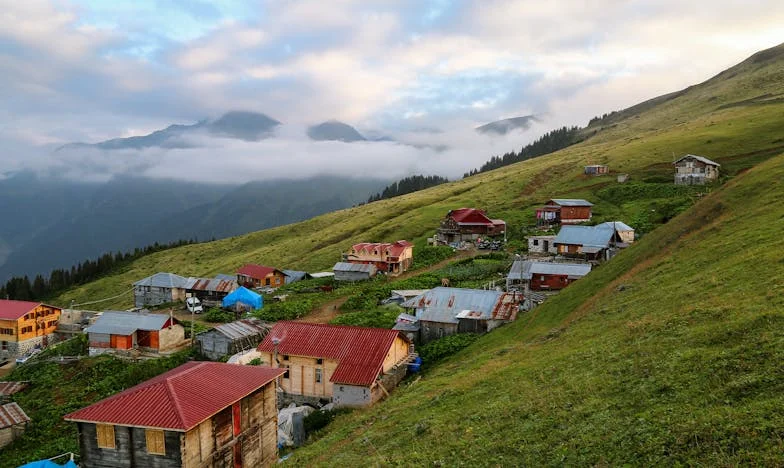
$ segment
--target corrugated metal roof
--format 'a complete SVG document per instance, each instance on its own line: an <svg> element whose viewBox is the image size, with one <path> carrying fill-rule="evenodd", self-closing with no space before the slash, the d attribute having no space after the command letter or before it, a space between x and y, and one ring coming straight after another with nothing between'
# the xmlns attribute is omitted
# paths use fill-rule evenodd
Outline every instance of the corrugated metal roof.
<svg viewBox="0 0 784 468"><path fill-rule="evenodd" d="M250 277L256 279L264 279L270 274L275 272L279 272L284 273L276 268L254 264L246 264L237 271L238 274Z"/></svg>
<svg viewBox="0 0 784 468"><path fill-rule="evenodd" d="M720 164L707 158L701 156L690 154L686 154L674 162L673 164L676 164L684 159L689 158L693 158L702 162L709 165L720 166Z"/></svg>
<svg viewBox="0 0 784 468"><path fill-rule="evenodd" d="M134 283L134 286L144 286L170 288L185 288L188 281L188 279L172 273L160 272L145 278Z"/></svg>
<svg viewBox="0 0 784 468"><path fill-rule="evenodd" d="M244 319L233 322L226 323L216 326L214 330L233 340L251 336L265 336L271 327L267 324L257 319Z"/></svg>
<svg viewBox="0 0 784 468"><path fill-rule="evenodd" d="M0 396L9 396L14 394L26 388L30 384L26 380L21 382L0 382Z"/></svg>
<svg viewBox="0 0 784 468"><path fill-rule="evenodd" d="M310 273L313 278L321 278L332 277L334 276L334 272L318 272L314 273Z"/></svg>
<svg viewBox="0 0 784 468"><path fill-rule="evenodd" d="M410 332L414 332L419 331L420 327L418 322L413 323L398 322L392 329L397 331Z"/></svg>
<svg viewBox="0 0 784 468"><path fill-rule="evenodd" d="M185 289L197 291L205 291L221 293L230 293L239 287L235 277L231 277L230 279L214 278L188 278Z"/></svg>
<svg viewBox="0 0 784 468"><path fill-rule="evenodd" d="M554 244L561 244L580 245L588 247L607 248L614 234L612 229L602 225L595 226L563 226L554 240Z"/></svg>
<svg viewBox="0 0 784 468"><path fill-rule="evenodd" d="M429 290L427 289L417 289L413 290L392 290L391 293L392 296L397 296L405 298L412 298L423 294Z"/></svg>
<svg viewBox="0 0 784 468"><path fill-rule="evenodd" d="M245 366L213 362L189 362L172 370L115 395L65 416L64 420L166 429L177 431L187 431L272 381L284 373L284 369L259 366Z"/></svg>
<svg viewBox="0 0 784 468"><path fill-rule="evenodd" d="M338 364L330 379L332 383L341 383L349 385L370 386L376 379L382 369L383 363L389 350L399 333L395 330L376 328L330 325L283 321L275 324L258 348L261 352L273 352L275 346L272 340L279 340L278 351L279 355L292 355L337 360Z"/></svg>
<svg viewBox="0 0 784 468"><path fill-rule="evenodd" d="M16 402L12 402L0 406L0 429L8 428L15 425L27 423L31 420Z"/></svg>
<svg viewBox="0 0 784 468"><path fill-rule="evenodd" d="M310 274L304 271L288 270L283 269L282 272L286 275L285 282L287 284L297 281L308 279L312 278Z"/></svg>
<svg viewBox="0 0 784 468"><path fill-rule="evenodd" d="M42 304L39 302L19 301L0 299L0 319L16 320L23 316L37 307Z"/></svg>
<svg viewBox="0 0 784 468"><path fill-rule="evenodd" d="M217 274L216 276L215 274L215 279L224 280L236 280L236 275L224 274Z"/></svg>
<svg viewBox="0 0 784 468"><path fill-rule="evenodd" d="M609 222L605 222L598 225L599 226L604 226L613 229L620 232L627 231L634 231L634 229L628 225L620 221L613 221Z"/></svg>
<svg viewBox="0 0 784 468"><path fill-rule="evenodd" d="M350 272L362 272L372 274L376 272L376 267L371 264L352 263L344 262L338 262L333 266L333 271Z"/></svg>
<svg viewBox="0 0 784 468"><path fill-rule="evenodd" d="M146 314L133 312L115 311L106 311L90 326L83 330L87 333L112 334L128 336L137 330L155 331L162 329L170 318L170 315L156 314Z"/></svg>
<svg viewBox="0 0 784 468"><path fill-rule="evenodd" d="M419 320L443 323L457 323L456 315L465 310L477 311L491 317L496 306L504 295L502 291L437 287L425 293L402 303L403 307L417 309L417 316Z"/></svg>
<svg viewBox="0 0 784 468"><path fill-rule="evenodd" d="M593 204L583 199L551 199L551 201L560 206L593 206Z"/></svg>
<svg viewBox="0 0 784 468"><path fill-rule="evenodd" d="M587 274L591 271L591 265L587 263L572 263L550 262L540 262L524 260L516 260L513 264L508 275L509 279L530 280L534 274L547 275L565 275L576 278L581 277Z"/></svg>

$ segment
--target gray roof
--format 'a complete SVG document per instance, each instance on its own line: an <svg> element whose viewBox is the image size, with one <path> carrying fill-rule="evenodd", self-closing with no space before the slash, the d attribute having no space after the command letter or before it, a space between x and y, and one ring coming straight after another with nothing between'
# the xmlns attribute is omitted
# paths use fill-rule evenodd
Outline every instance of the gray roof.
<svg viewBox="0 0 784 468"><path fill-rule="evenodd" d="M493 311L504 294L502 291L437 287L419 296L404 302L403 307L417 309L418 320L445 323L457 323L457 315L466 310L479 312L488 316L492 316Z"/></svg>
<svg viewBox="0 0 784 468"><path fill-rule="evenodd" d="M426 289L414 289L410 290L392 290L389 294L393 297L395 296L407 299L415 297L423 294L429 290Z"/></svg>
<svg viewBox="0 0 784 468"><path fill-rule="evenodd" d="M312 278L321 278L330 277L334 276L334 272L318 272L310 274Z"/></svg>
<svg viewBox="0 0 784 468"><path fill-rule="evenodd" d="M599 225L595 226L563 226L554 240L554 244L561 244L580 245L586 247L607 248L615 232L606 226Z"/></svg>
<svg viewBox="0 0 784 468"><path fill-rule="evenodd" d="M716 162L704 157L691 154L686 154L673 163L677 163L684 159L689 158L693 158L702 162L709 165L720 166L720 164Z"/></svg>
<svg viewBox="0 0 784 468"><path fill-rule="evenodd" d="M161 330L169 318L169 315L159 314L149 314L132 312L116 311L105 311L92 325L84 330L87 333L110 334L123 335L127 336L138 330L154 331Z"/></svg>
<svg viewBox="0 0 784 468"><path fill-rule="evenodd" d="M134 283L134 286L145 286L169 288L185 288L188 281L186 278L172 273L160 272L145 278Z"/></svg>
<svg viewBox="0 0 784 468"><path fill-rule="evenodd" d="M280 270L286 275L285 282L286 284L305 279L309 279L312 278L310 274L304 271L288 270Z"/></svg>
<svg viewBox="0 0 784 468"><path fill-rule="evenodd" d="M237 276L236 275L228 274L217 274L216 276L215 274L215 279L222 280L236 280Z"/></svg>
<svg viewBox="0 0 784 468"><path fill-rule="evenodd" d="M365 264L342 262L338 262L333 266L333 271L352 272L363 272L371 274L375 273L376 269L374 265L369 264Z"/></svg>
<svg viewBox="0 0 784 468"><path fill-rule="evenodd" d="M511 267L508 277L511 279L524 280L530 280L532 276L537 274L544 275L566 275L571 278L579 278L588 274L591 270L591 265L587 263L571 263L549 262L541 262L522 260L516 260Z"/></svg>
<svg viewBox="0 0 784 468"><path fill-rule="evenodd" d="M593 206L593 204L583 199L550 199L555 203L561 206Z"/></svg>
<svg viewBox="0 0 784 468"><path fill-rule="evenodd" d="M397 322L392 329L395 330L405 332L415 332L419 331L420 327L418 322L412 323L401 322Z"/></svg>
<svg viewBox="0 0 784 468"><path fill-rule="evenodd" d="M229 277L228 279L214 278L188 278L184 287L188 290L203 291L225 293L230 293L239 287L235 277Z"/></svg>
<svg viewBox="0 0 784 468"><path fill-rule="evenodd" d="M245 319L227 323L216 326L214 330L232 340L250 336L254 336L258 335L264 338L271 327L260 320L256 319Z"/></svg>
<svg viewBox="0 0 784 468"><path fill-rule="evenodd" d="M626 231L634 231L634 229L628 225L620 221L610 221L612 222L607 222L599 224L598 226L605 226L614 229L619 232Z"/></svg>

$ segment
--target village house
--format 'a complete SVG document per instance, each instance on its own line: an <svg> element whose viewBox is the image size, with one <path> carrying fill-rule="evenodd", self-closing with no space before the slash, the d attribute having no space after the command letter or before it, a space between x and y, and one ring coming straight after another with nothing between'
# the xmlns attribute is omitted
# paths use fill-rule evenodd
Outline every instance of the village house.
<svg viewBox="0 0 784 468"><path fill-rule="evenodd" d="M207 331L198 334L195 338L199 352L210 359L217 361L224 357L233 355L240 352L256 348L270 330L269 325L257 319L244 319L233 322L221 324Z"/></svg>
<svg viewBox="0 0 784 468"><path fill-rule="evenodd" d="M542 236L527 236L528 248L528 253L552 254L556 254L557 250L554 245L555 235L546 235Z"/></svg>
<svg viewBox="0 0 784 468"><path fill-rule="evenodd" d="M13 402L0 405L0 449L1 449L12 442L23 434L31 420L17 403Z"/></svg>
<svg viewBox="0 0 784 468"><path fill-rule="evenodd" d="M354 282L367 280L373 278L377 272L377 267L373 264L358 264L346 262L337 262L333 268L334 277L335 281L343 281Z"/></svg>
<svg viewBox="0 0 784 468"><path fill-rule="evenodd" d="M313 279L313 276L308 273L304 271L290 270L285 269L281 271L285 274L285 284L289 284L294 282L306 280Z"/></svg>
<svg viewBox="0 0 784 468"><path fill-rule="evenodd" d="M490 237L505 236L506 230L506 224L504 220L489 218L484 211L472 208L459 208L461 209L450 210L442 221L436 235L437 242L444 244L452 244L466 241L473 242L480 238Z"/></svg>
<svg viewBox="0 0 784 468"><path fill-rule="evenodd" d="M621 221L611 221L599 224L598 226L606 227L615 231L617 236L616 241L625 244L632 244L635 240L635 229Z"/></svg>
<svg viewBox="0 0 784 468"><path fill-rule="evenodd" d="M604 175L609 173L609 167L606 165L585 165L584 168L584 174L593 176Z"/></svg>
<svg viewBox="0 0 784 468"><path fill-rule="evenodd" d="M719 164L705 157L688 154L673 162L676 168L675 179L675 184L680 185L700 185L717 180L719 176Z"/></svg>
<svg viewBox="0 0 784 468"><path fill-rule="evenodd" d="M188 278L185 287L186 295L197 298L202 301L220 301L230 293L239 287L235 277L232 276L228 278L223 277L209 278Z"/></svg>
<svg viewBox="0 0 784 468"><path fill-rule="evenodd" d="M276 268L254 264L248 264L237 270L237 280L239 284L248 288L259 288L263 287L276 288L283 286L286 280L286 276L284 272Z"/></svg>
<svg viewBox="0 0 784 468"><path fill-rule="evenodd" d="M35 347L45 347L54 341L54 335L62 310L56 307L37 302L9 300L0 300L0 358L10 358L23 355Z"/></svg>
<svg viewBox="0 0 784 468"><path fill-rule="evenodd" d="M387 329L331 325L281 321L276 323L258 348L263 365L286 368L280 386L283 393L281 403L285 404L291 401L310 404L331 400L336 406L367 406L387 395L405 377L406 366L415 356L410 353L410 342L396 331Z"/></svg>
<svg viewBox="0 0 784 468"><path fill-rule="evenodd" d="M277 463L277 421L276 380L285 371L261 366L243 366L211 362L189 362L174 369L87 407L66 415L63 419L77 423L80 452L80 466L86 468L145 467L267 467Z"/></svg>
<svg viewBox="0 0 784 468"><path fill-rule="evenodd" d="M597 226L563 226L556 237L554 241L559 255L577 257L582 257L589 260L593 260L597 261L609 259L610 254L609 250L614 237L614 229L599 225Z"/></svg>
<svg viewBox="0 0 784 468"><path fill-rule="evenodd" d="M409 269L413 262L413 244L404 240L400 240L393 243L364 243L354 244L348 252L343 254L343 261L355 264L374 264L378 271L386 273L393 276L398 275Z"/></svg>
<svg viewBox="0 0 784 468"><path fill-rule="evenodd" d="M507 277L506 291L521 291L524 295L530 291L560 290L589 273L592 265L588 263L575 263L547 262L524 260L516 260L513 264Z"/></svg>
<svg viewBox="0 0 784 468"><path fill-rule="evenodd" d="M188 282L187 278L171 273L160 272L133 283L134 288L135 306L138 307L155 306L180 301L184 301L186 297L186 287Z"/></svg>
<svg viewBox="0 0 784 468"><path fill-rule="evenodd" d="M84 331L88 336L88 347L90 356L106 353L126 353L131 350L136 350L147 353L156 354L175 351L189 344L185 339L183 326L179 324L177 320L168 315L119 311L104 311L91 326L87 327Z"/></svg>
<svg viewBox="0 0 784 468"><path fill-rule="evenodd" d="M583 199L551 199L542 207L536 209L537 226L541 228L547 228L563 224L577 224L590 221L592 214L592 208L593 204Z"/></svg>
<svg viewBox="0 0 784 468"><path fill-rule="evenodd" d="M437 287L405 302L401 306L412 311L417 320L418 330L418 342L423 344L441 337L458 333L482 333L487 332L505 323L516 320L522 295L493 290L486 290ZM407 326L407 330L413 327Z"/></svg>

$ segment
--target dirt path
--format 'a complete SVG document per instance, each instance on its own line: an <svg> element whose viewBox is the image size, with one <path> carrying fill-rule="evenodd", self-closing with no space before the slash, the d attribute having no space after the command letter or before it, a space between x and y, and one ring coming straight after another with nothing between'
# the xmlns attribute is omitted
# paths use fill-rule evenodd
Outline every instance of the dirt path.
<svg viewBox="0 0 784 468"><path fill-rule="evenodd" d="M345 295L332 300L313 310L307 315L298 320L309 323L319 323L326 324L339 315L339 309L347 300L350 295ZM391 280L400 280L409 278L424 273L435 271L440 269L455 261L477 256L486 253L487 251L471 250L459 251L456 255L424 268L405 272L397 277L391 278Z"/></svg>

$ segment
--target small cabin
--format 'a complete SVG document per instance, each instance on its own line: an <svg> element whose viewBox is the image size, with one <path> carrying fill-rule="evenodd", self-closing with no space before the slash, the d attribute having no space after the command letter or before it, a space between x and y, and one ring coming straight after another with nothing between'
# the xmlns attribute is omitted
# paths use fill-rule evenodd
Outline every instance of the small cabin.
<svg viewBox="0 0 784 468"><path fill-rule="evenodd" d="M542 262L523 260L517 260L513 264L507 277L507 291L522 291L526 293L531 290L538 291L559 290L564 288L573 282L587 275L591 270L591 265L587 263Z"/></svg>
<svg viewBox="0 0 784 468"><path fill-rule="evenodd" d="M443 244L451 244L463 242L473 242L480 238L491 237L500 237L506 235L506 222L501 219L492 219L488 217L485 211L473 208L459 208L461 209L450 210L441 222L436 234L436 242Z"/></svg>
<svg viewBox="0 0 784 468"><path fill-rule="evenodd" d="M184 334L184 327L175 319L168 315L119 311L106 311L90 326L83 331L88 335L88 345L89 355L93 356L106 353L120 354L133 350L156 354L176 351L187 345Z"/></svg>
<svg viewBox="0 0 784 468"><path fill-rule="evenodd" d="M688 154L673 162L676 169L675 176L675 185L701 185L718 180L720 163L719 164L705 157Z"/></svg>
<svg viewBox="0 0 784 468"><path fill-rule="evenodd" d="M584 174L593 176L604 175L609 173L609 167L606 165L588 165L584 167Z"/></svg>
<svg viewBox="0 0 784 468"><path fill-rule="evenodd" d="M233 355L246 350L255 349L267 334L271 326L257 319L244 319L233 322L218 325L212 329L198 334L195 338L199 352L212 360L217 361L224 357Z"/></svg>
<svg viewBox="0 0 784 468"><path fill-rule="evenodd" d="M551 199L546 204L535 211L537 222L537 226L541 228L548 228L563 224L577 224L590 221L592 217L592 208L593 204L583 199Z"/></svg>
<svg viewBox="0 0 784 468"><path fill-rule="evenodd" d="M344 262L339 262L334 265L333 270L335 281L343 281L352 282L369 280L375 276L378 270L374 264L364 264Z"/></svg>
<svg viewBox="0 0 784 468"><path fill-rule="evenodd" d="M551 254L556 254L557 250L554 243L556 236L554 235L549 235L545 236L527 236L528 248L528 253Z"/></svg>
<svg viewBox="0 0 784 468"><path fill-rule="evenodd" d="M392 276L398 275L409 269L413 263L413 244L405 240L400 240L393 243L364 243L354 244L348 252L343 254L343 261L356 264L370 264L375 265L378 271L385 272Z"/></svg>
<svg viewBox="0 0 784 468"><path fill-rule="evenodd" d="M184 301L186 297L186 287L189 279L172 273L160 272L133 283L134 289L135 307L155 306L180 301Z"/></svg>
<svg viewBox="0 0 784 468"><path fill-rule="evenodd" d="M0 406L0 449L1 449L12 442L23 434L31 420L17 403L12 402Z"/></svg>
<svg viewBox="0 0 784 468"><path fill-rule="evenodd" d="M237 280L239 284L248 288L262 288L260 287L277 288L283 286L286 281L286 274L282 271L276 268L254 264L247 264L237 271Z"/></svg>

